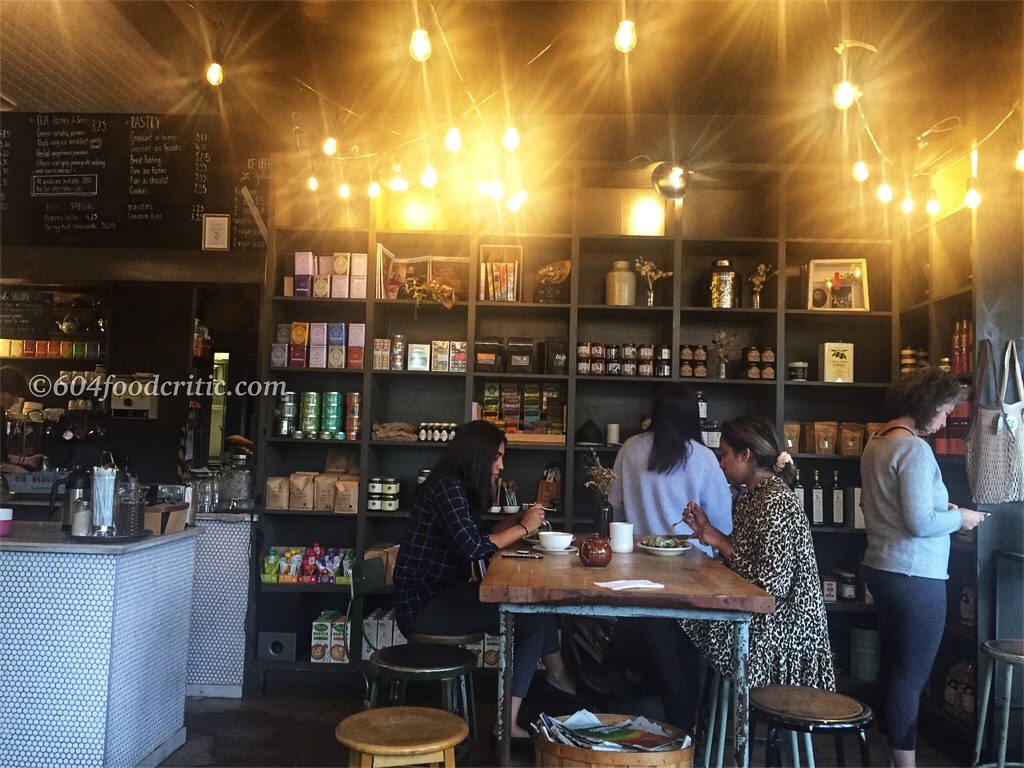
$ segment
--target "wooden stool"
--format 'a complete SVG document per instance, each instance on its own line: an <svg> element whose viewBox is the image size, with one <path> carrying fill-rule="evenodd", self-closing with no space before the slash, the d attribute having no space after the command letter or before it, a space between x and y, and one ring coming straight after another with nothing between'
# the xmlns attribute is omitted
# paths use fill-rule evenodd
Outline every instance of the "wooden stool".
<svg viewBox="0 0 1024 768"><path fill-rule="evenodd" d="M834 734L837 766L846 766L842 738L846 732L857 732L863 767L871 764L866 730L875 717L869 706L851 697L811 687L774 685L750 690L751 713L766 721L769 730L766 745L765 766L782 766L778 741L779 729L792 731L795 743L795 732L802 732L808 767L815 768L811 734L824 733ZM798 750L794 751L799 762Z"/></svg>
<svg viewBox="0 0 1024 768"><path fill-rule="evenodd" d="M482 641L485 634L481 631L460 635L440 635L416 633L410 634L407 639L409 643L432 644L459 646L465 646L474 644Z"/></svg>
<svg viewBox="0 0 1024 768"><path fill-rule="evenodd" d="M462 718L442 710L418 707L392 707L362 711L346 718L335 728L336 739L350 750L349 765L370 768L420 765L427 764L455 768L454 748L468 736L468 726Z"/></svg>
<svg viewBox="0 0 1024 768"><path fill-rule="evenodd" d="M979 719L972 765L978 766L988 711L988 707L996 666L1000 663L1005 664L1003 695L1003 713L1000 735L998 762L985 764L1004 768L1006 755L1012 687L1013 672L1014 666L1024 665L1024 640L990 640L982 643L982 653L990 658L983 686Z"/></svg>

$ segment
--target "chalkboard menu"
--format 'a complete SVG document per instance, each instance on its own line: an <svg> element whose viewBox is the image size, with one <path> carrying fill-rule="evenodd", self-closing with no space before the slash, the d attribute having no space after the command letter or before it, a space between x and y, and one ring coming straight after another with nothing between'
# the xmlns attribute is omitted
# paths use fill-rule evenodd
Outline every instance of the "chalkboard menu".
<svg viewBox="0 0 1024 768"><path fill-rule="evenodd" d="M5 289L0 292L0 306L3 310L0 314L0 337L12 339L32 339L49 338L54 329L54 296L52 292L18 289Z"/></svg>
<svg viewBox="0 0 1024 768"><path fill-rule="evenodd" d="M204 212L232 215L232 250L252 250L265 248L265 221L269 160L265 153L243 149L222 134L220 121L210 116L167 116L144 114L5 113L0 128L0 240L4 245L45 246L126 247L200 250Z"/></svg>

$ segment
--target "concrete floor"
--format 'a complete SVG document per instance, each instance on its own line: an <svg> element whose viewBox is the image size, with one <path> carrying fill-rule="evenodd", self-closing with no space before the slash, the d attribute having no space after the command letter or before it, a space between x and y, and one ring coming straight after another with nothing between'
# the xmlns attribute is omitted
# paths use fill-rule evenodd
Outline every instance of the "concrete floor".
<svg viewBox="0 0 1024 768"><path fill-rule="evenodd" d="M338 684L325 685L310 673L295 676L293 681L271 688L262 696L239 699L188 699L186 709L187 743L161 764L167 766L347 766L347 751L334 739L334 729L338 722L361 709L360 691L350 683L342 691ZM476 685L481 744L457 761L460 766L496 766L494 746L486 735L492 733L495 715L495 674L480 674ZM575 711L573 704L560 697L542 682L532 688L522 715L531 719L542 708L551 713ZM657 716L658 703L647 699L628 702L596 702L593 711L620 711ZM923 741L919 744L919 768L941 768L963 765ZM831 738L815 741L816 766L836 766L836 761ZM410 693L407 703L435 707L439 702L439 691L427 689ZM871 730L872 765L887 766L880 736ZM531 766L535 764L531 747L513 749L513 766ZM764 760L763 728L752 750L752 765L757 766ZM848 737L844 751L851 764L859 764L855 738Z"/></svg>

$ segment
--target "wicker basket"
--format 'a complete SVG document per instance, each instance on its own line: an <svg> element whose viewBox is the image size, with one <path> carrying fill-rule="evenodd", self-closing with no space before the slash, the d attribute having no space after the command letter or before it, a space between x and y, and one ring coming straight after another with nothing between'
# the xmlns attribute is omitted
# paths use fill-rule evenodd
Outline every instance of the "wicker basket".
<svg viewBox="0 0 1024 768"><path fill-rule="evenodd" d="M693 746L681 749L658 752L621 752L592 750L549 741L536 734L532 737L535 748L535 765L541 768L596 768L602 766L628 766L632 768L692 768ZM611 714L597 714L602 723L609 724L621 721L632 717L627 715ZM670 725L652 720L673 735L682 735L683 731Z"/></svg>

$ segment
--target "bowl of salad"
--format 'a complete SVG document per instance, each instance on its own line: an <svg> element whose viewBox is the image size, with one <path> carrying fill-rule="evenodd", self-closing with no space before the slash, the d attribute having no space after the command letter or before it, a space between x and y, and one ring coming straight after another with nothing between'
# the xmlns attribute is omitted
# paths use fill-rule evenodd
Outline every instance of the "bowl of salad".
<svg viewBox="0 0 1024 768"><path fill-rule="evenodd" d="M692 548L692 546L685 538L670 536L654 536L641 539L638 543L638 548L650 554L658 556L673 556L678 555Z"/></svg>

